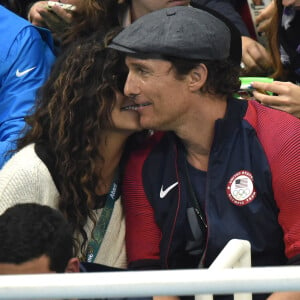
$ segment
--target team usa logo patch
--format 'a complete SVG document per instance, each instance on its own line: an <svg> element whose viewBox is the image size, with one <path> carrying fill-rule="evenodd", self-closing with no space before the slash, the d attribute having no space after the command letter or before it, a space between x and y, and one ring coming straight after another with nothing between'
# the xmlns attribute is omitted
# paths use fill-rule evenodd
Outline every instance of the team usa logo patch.
<svg viewBox="0 0 300 300"><path fill-rule="evenodd" d="M230 179L228 183L226 188L226 192L231 202L236 205L241 206L247 205L249 203L253 201L256 196L256 191L254 187L252 174L249 171L243 170L234 174Z"/></svg>

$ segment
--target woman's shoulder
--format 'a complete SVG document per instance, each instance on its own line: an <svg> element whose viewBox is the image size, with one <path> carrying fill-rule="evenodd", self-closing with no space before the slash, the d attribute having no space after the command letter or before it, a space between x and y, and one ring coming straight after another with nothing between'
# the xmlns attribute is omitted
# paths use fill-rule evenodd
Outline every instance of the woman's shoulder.
<svg viewBox="0 0 300 300"><path fill-rule="evenodd" d="M52 206L56 206L57 196L58 198L58 192L50 174L46 166L36 153L34 144L30 144L13 155L10 160L8 160L0 172L0 214L8 207L17 203L28 202L33 202Z"/></svg>
<svg viewBox="0 0 300 300"><path fill-rule="evenodd" d="M20 150L13 155L6 163L3 167L0 172L0 177L3 177L5 173L5 175L10 175L22 172L29 173L33 172L36 168L42 167L43 163L38 156L35 151L35 144L30 144Z"/></svg>

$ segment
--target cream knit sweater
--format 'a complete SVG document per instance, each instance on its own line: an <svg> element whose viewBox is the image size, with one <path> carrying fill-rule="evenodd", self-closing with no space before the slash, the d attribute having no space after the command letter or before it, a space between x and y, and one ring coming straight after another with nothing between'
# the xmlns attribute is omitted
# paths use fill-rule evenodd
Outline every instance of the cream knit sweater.
<svg viewBox="0 0 300 300"><path fill-rule="evenodd" d="M58 191L47 167L37 155L34 149L34 143L27 146L14 155L4 166L0 172L0 215L8 208L18 203L32 202L50 206L57 209L59 195ZM120 198L116 201L108 228L94 262L114 267L122 268L126 268L125 233L125 222ZM85 229L89 237L91 236L92 224L91 220L88 220ZM97 218L101 217L102 209L95 210Z"/></svg>

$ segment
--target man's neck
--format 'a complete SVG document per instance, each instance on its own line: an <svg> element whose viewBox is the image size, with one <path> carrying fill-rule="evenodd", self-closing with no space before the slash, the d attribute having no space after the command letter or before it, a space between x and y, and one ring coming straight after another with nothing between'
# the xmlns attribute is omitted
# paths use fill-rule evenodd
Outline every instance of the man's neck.
<svg viewBox="0 0 300 300"><path fill-rule="evenodd" d="M195 106L195 112L200 112L194 114L190 116L185 125L181 126L179 129L175 130L176 135L181 139L185 147L187 154L187 159L190 164L196 168L207 172L209 156L214 137L215 131L215 122L216 120L224 117L226 111L227 103L225 99L221 100L220 99L212 100L213 98L208 97L205 101L198 101L202 107L198 110Z"/></svg>

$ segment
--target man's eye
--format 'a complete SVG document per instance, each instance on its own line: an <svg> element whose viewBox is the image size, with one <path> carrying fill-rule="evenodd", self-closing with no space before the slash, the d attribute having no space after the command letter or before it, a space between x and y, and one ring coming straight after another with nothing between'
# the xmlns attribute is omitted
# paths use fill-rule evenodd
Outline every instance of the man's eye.
<svg viewBox="0 0 300 300"><path fill-rule="evenodd" d="M143 75L147 73L147 71L145 69L141 68L137 68L137 70L136 70L138 74Z"/></svg>

